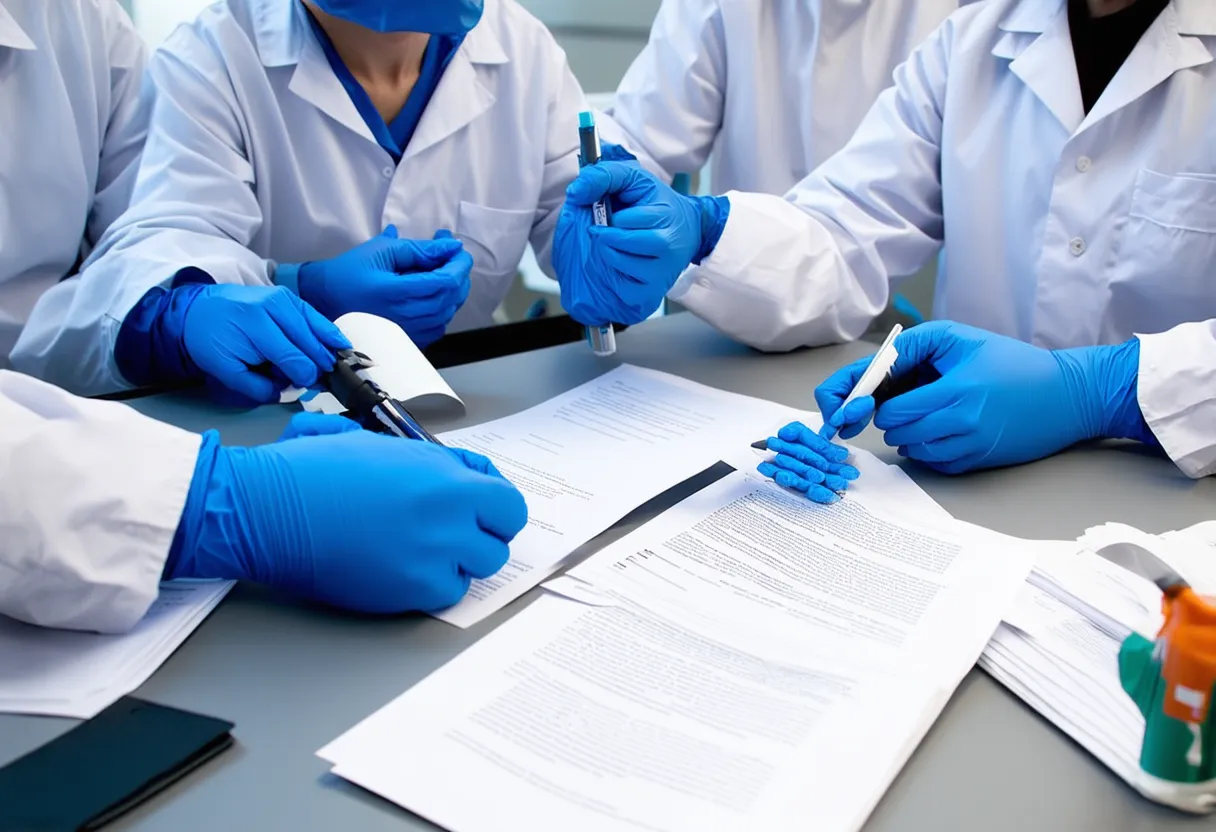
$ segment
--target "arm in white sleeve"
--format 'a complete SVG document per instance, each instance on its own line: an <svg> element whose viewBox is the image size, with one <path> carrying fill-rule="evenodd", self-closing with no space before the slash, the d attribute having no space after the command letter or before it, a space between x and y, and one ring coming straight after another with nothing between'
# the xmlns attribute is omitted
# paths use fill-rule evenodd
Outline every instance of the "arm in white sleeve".
<svg viewBox="0 0 1216 832"><path fill-rule="evenodd" d="M695 174L706 165L722 125L726 83L726 49L720 0L664 0L653 25L648 43L630 67L617 90L614 101L601 128L602 139L626 146L648 170L670 183L677 174Z"/></svg>
<svg viewBox="0 0 1216 832"><path fill-rule="evenodd" d="M1140 362L1138 378L1138 399L1144 419L1164 449L1183 472L1194 479L1216 474L1216 320L1183 324L1164 333L1138 336L1140 343Z"/></svg>
<svg viewBox="0 0 1216 832"><path fill-rule="evenodd" d="M949 19L895 71L895 85L883 92L848 145L782 197L730 192L731 213L718 245L700 267L688 270L669 296L736 339L760 349L776 351L855 340L887 306L891 281L914 274L940 249L944 233L940 165L943 112L953 28Z"/></svg>
<svg viewBox="0 0 1216 832"><path fill-rule="evenodd" d="M270 285L273 265L247 248L264 221L256 194L253 167L246 155L241 114L221 60L185 26L151 60L145 92L151 103L151 123L130 208L110 227L77 276L52 288L38 302L12 355L13 367L83 395L99 395L131 387L119 371L112 352L125 316L151 288L168 285L182 268L198 267L219 283Z"/></svg>
<svg viewBox="0 0 1216 832"><path fill-rule="evenodd" d="M578 113L588 108L584 92L570 69L564 52L546 31L543 35L551 56L547 77L555 80L555 87L549 105L546 122L547 134L540 197L530 237L530 241L542 270L551 277L556 276L552 266L552 247L554 234L566 194L566 188L577 175L579 167L578 159L579 153Z"/></svg>
<svg viewBox="0 0 1216 832"><path fill-rule="evenodd" d="M85 253L89 252L129 206L148 130L150 99L141 94L147 65L147 48L126 12L113 0L102 4L105 41L108 48L111 92L110 111L99 162L97 183L86 230Z"/></svg>
<svg viewBox="0 0 1216 832"><path fill-rule="evenodd" d="M201 437L142 416L122 404L79 399L37 380L11 372L0 372L0 595L0 614L43 626L116 633L133 628L157 596L160 579L186 499L201 443Z"/></svg>

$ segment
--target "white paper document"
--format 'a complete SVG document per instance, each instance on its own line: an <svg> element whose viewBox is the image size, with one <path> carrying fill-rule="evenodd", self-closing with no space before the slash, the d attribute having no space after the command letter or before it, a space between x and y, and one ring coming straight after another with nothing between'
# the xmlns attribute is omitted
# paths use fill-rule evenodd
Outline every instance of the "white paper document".
<svg viewBox="0 0 1216 832"><path fill-rule="evenodd" d="M109 635L40 628L0 616L0 711L88 719L144 683L205 619L234 585L230 582L173 581L161 584L160 594L145 617L129 634Z"/></svg>
<svg viewBox="0 0 1216 832"><path fill-rule="evenodd" d="M471 626L527 592L557 570L568 555L646 502L754 441L791 409L770 402L721 391L663 373L626 365L527 411L478 426L447 432L439 437L445 444L484 454L524 494L529 510L529 524L511 545L511 560L496 577L474 582L466 599L437 617L460 627Z"/></svg>
<svg viewBox="0 0 1216 832"><path fill-rule="evenodd" d="M845 831L859 829L984 647L1028 572L1032 558L1014 540L969 529L960 536L949 521L916 526L860 499L825 508L783 491L757 475L735 472L590 559L526 610L320 752L337 774L455 832L488 832L524 825L538 832L797 830Z"/></svg>
<svg viewBox="0 0 1216 832"><path fill-rule="evenodd" d="M382 317L364 313L348 313L334 322L347 337L355 350L369 357L376 365L362 372L389 395L405 405L433 411L448 408L462 411L464 406L462 401L400 326ZM330 393L290 388L281 394L281 404L298 402L309 412L340 414L346 410Z"/></svg>

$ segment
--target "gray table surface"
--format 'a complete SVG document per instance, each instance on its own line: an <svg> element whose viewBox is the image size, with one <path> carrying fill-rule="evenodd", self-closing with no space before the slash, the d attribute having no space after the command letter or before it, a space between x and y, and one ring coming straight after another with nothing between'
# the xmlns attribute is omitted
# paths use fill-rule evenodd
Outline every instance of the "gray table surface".
<svg viewBox="0 0 1216 832"><path fill-rule="evenodd" d="M137 694L153 700L234 720L237 747L112 826L120 830L432 830L431 825L330 775L315 751L434 670L528 603L535 593L467 632L427 618L371 619L347 616L285 601L252 587L239 587ZM972 672L876 810L866 830L1110 830L1216 828L1212 821L1191 819L1143 801L1077 746L979 671ZM1072 538L1091 525L1115 519L1156 533L1213 517L1216 481L1191 482L1163 458L1130 445L1082 448L1030 466L949 479L909 465L911 476L956 517L1027 538ZM687 313L646 323L623 334L616 359L599 360L578 344L453 369L444 374L468 406L466 417L428 422L436 431L472 424L516 412L583 383L623 361L662 370L718 387L813 410L813 387L836 368L874 349L865 343L778 356L762 356L727 340ZM240 414L213 409L198 395L168 395L134 401L140 411L195 431L216 427L230 445L273 441L288 418L281 407ZM0 765L15 758L72 726L65 720L0 716ZM672 501L658 501L586 547L589 552L625 533ZM856 441L891 462L899 460L872 430ZM529 818L503 818L503 830L528 830Z"/></svg>

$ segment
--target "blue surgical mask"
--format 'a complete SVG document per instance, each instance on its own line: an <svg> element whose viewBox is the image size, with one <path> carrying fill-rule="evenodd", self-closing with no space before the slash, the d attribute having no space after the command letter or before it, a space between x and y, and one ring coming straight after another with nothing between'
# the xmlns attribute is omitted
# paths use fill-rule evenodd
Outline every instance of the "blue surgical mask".
<svg viewBox="0 0 1216 832"><path fill-rule="evenodd" d="M484 0L312 0L316 7L333 16L378 32L420 32L441 35L464 35L474 28L482 17Z"/></svg>

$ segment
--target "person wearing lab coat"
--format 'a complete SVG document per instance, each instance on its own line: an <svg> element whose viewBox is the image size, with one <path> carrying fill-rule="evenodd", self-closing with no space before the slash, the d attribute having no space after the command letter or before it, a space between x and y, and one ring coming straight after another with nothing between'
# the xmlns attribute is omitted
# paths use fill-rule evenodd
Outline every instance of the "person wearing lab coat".
<svg viewBox="0 0 1216 832"><path fill-rule="evenodd" d="M1216 401L1209 395L1216 366L1216 301L1211 272L1216 255L1216 5L1198 0L989 0L957 10L901 65L849 144L783 197L735 192L716 198L681 197L635 164L615 163L585 169L571 186L555 252L565 307L582 323L632 323L670 296L732 337L761 349L778 351L855 339L885 307L892 286L944 249L933 315L1049 349L1121 344L1139 334L1137 395L1156 438L1191 476L1206 476L1216 467ZM587 207L609 193L616 202L615 228L594 228Z"/></svg>
<svg viewBox="0 0 1216 832"><path fill-rule="evenodd" d="M585 100L563 53L544 26L512 0L222 0L176 31L151 58L152 126L132 205L86 264L82 279L58 287L39 304L12 356L15 367L88 395L139 385L211 379L249 399L271 401L281 386L314 381L340 343L316 324L313 308L330 320L355 310L392 318L423 346L446 332L490 325L530 241L545 267L565 187L577 172L578 116ZM240 365L271 364L272 385L251 377ZM275 287L294 293L303 304L275 299L276 310L264 309ZM204 333L222 328L241 346L231 351ZM232 322L244 314L251 327Z"/></svg>
<svg viewBox="0 0 1216 832"><path fill-rule="evenodd" d="M891 85L893 71L927 35L966 0L871 0L861 3L832 0L769 0L765 2L733 2L729 0L663 0L646 46L624 75L601 129L602 135L628 148L651 170L670 183L677 173L694 174L710 164L710 181L715 194L736 191L783 194L846 144L881 91Z"/></svg>
<svg viewBox="0 0 1216 832"><path fill-rule="evenodd" d="M300 413L277 444L253 448L222 448L214 431L200 436L148 418L122 404L78 398L48 384L8 370L0 373L0 615L44 626L119 634L136 626L154 601L162 579L186 578L252 580L299 598L373 614L439 610L460 601L473 578L490 577L507 562L509 543L526 523L527 511L523 498L483 456L366 432L345 418Z"/></svg>
<svg viewBox="0 0 1216 832"><path fill-rule="evenodd" d="M8 366L8 357L31 311L43 293L71 274L128 205L147 128L147 112L139 93L147 57L145 45L117 0L0 0L0 371Z"/></svg>

